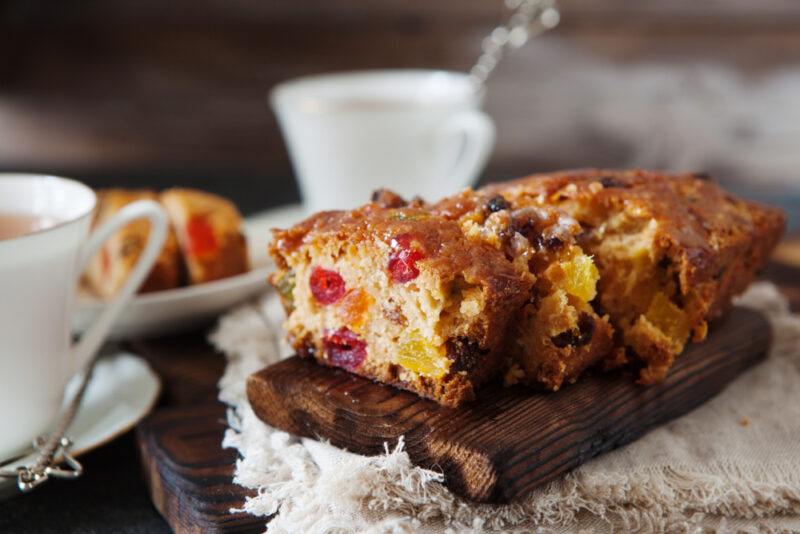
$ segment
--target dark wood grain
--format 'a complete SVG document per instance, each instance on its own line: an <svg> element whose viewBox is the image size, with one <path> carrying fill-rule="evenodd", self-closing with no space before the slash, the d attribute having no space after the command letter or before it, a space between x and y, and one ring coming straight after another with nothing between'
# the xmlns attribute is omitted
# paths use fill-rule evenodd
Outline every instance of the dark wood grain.
<svg viewBox="0 0 800 534"><path fill-rule="evenodd" d="M221 445L227 424L224 405L217 401L217 384L224 370L225 358L207 343L207 329L202 329L175 336L130 342L124 347L144 357L162 379L163 387L160 407L137 427L136 435L142 467L152 502L173 531L180 533L231 532L263 532L267 519L229 511L242 506L249 491L233 482L236 453L233 449L223 449Z"/></svg>
<svg viewBox="0 0 800 534"><path fill-rule="evenodd" d="M162 406L210 405L217 404L217 383L224 370L226 362L225 356L214 350L207 340L208 329L204 328L180 334L159 338L134 340L125 344L124 348L146 359L155 372L162 378L163 384L161 399Z"/></svg>
<svg viewBox="0 0 800 534"><path fill-rule="evenodd" d="M243 513L235 513L230 510L242 506L248 491L232 482L236 453L233 449L221 449L221 438L227 425L224 406L218 405L187 406L161 410L138 427L137 436L145 474L153 503L175 532L186 533L245 532L263 531L266 521Z"/></svg>
<svg viewBox="0 0 800 534"><path fill-rule="evenodd" d="M328 439L333 444L361 454L378 454L386 442L393 444L404 435L409 456L415 464L444 471L447 487L466 498L486 502L506 502L558 477L589 459L634 440L654 427L688 412L720 392L732 379L764 357L770 342L770 326L760 313L745 309L735 309L724 324L720 325L703 344L693 345L681 356L664 382L652 387L638 387L628 375L610 373L591 376L556 393L539 393L527 388L492 386L483 390L476 402L457 409L448 409L410 393L379 384L296 357L280 362L248 378L248 396L256 414L270 425L303 436Z"/></svg>

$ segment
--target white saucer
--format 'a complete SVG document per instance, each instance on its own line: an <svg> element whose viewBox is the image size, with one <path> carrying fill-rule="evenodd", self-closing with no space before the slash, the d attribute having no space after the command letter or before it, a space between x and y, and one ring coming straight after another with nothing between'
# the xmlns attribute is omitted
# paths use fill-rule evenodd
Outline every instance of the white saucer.
<svg viewBox="0 0 800 534"><path fill-rule="evenodd" d="M74 456L79 456L109 442L134 427L153 407L161 389L160 380L143 359L128 353L120 353L113 356L103 358L97 364L78 413L66 435L74 442L70 450ZM0 499L8 497L18 492L15 479L0 478ZM35 459L35 453L3 466L12 469L18 466L32 463ZM67 399L71 396L79 384L74 379L67 387Z"/></svg>
<svg viewBox="0 0 800 534"><path fill-rule="evenodd" d="M272 264L267 255L267 246L271 237L270 228L290 225L302 219L303 211L299 205L290 205L262 212L245 220L244 229L247 239L251 262L254 268L248 273L212 282L135 296L116 322L109 335L109 340L118 340L137 337L149 337L186 330L214 318L233 306L268 290L267 277L272 269ZM81 333L89 326L104 307L104 302L88 293L79 290L78 304L73 323L73 332Z"/></svg>

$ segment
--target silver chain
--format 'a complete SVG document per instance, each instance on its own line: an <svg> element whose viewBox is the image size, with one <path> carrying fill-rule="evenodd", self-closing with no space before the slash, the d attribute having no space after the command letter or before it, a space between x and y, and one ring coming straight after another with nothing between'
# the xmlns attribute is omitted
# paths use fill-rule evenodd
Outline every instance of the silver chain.
<svg viewBox="0 0 800 534"><path fill-rule="evenodd" d="M507 50L515 50L524 45L529 39L557 26L560 20L560 14L557 7L556 0L505 0L507 8L515 10L513 14L505 25L498 26L482 41L482 53L470 71L470 77L477 85L483 85L504 55Z"/></svg>
<svg viewBox="0 0 800 534"><path fill-rule="evenodd" d="M51 478L75 479L81 476L83 472L83 466L67 451L73 443L64 435L74 419L92 375L97 358L96 356L89 365L81 372L79 389L70 400L60 415L56 427L48 437L39 437L34 440L33 445L38 454L32 466L20 466L14 469L0 469L0 478L15 478L19 489L23 492L29 492Z"/></svg>

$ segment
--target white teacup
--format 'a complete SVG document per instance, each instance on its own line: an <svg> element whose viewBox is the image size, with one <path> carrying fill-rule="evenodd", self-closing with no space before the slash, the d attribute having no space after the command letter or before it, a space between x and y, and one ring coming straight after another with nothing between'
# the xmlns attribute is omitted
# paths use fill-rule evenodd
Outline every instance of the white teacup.
<svg viewBox="0 0 800 534"><path fill-rule="evenodd" d="M60 408L64 387L69 379L99 347L113 322L148 273L163 246L167 228L166 217L155 202L143 201L128 205L87 239L96 202L95 194L89 187L72 180L42 175L0 174L0 214L7 225L14 220L37 219L44 222L43 227L0 240L0 460L13 456L29 445L34 438L47 432ZM78 279L86 263L113 233L131 221L140 218L149 219L151 227L149 240L124 287L76 344L71 344L70 328Z"/></svg>
<svg viewBox="0 0 800 534"><path fill-rule="evenodd" d="M354 207L367 201L371 191L379 187L387 187L406 197L419 196L431 200L472 184L484 167L494 145L495 131L493 121L480 109L484 96L483 89L477 89L467 74L432 70L382 70L322 75L287 81L275 87L270 96L272 106L279 120L307 210Z"/></svg>

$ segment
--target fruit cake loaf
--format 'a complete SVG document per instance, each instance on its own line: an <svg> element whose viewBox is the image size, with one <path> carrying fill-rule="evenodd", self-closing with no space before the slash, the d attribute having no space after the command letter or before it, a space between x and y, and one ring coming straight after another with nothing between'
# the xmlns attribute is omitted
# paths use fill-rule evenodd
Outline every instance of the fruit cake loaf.
<svg viewBox="0 0 800 534"><path fill-rule="evenodd" d="M733 297L744 290L767 260L784 231L785 219L780 210L733 197L702 174L669 174L637 170L627 171L581 170L534 176L484 188L486 195L500 195L513 206L553 206L565 211L579 222L583 230L578 239L581 247L595 258L600 274L596 309L608 313L626 350L615 351L619 363L631 358L640 367L640 382L648 384L661 380L690 337L696 342L705 338L709 322L721 316L730 305Z"/></svg>
<svg viewBox="0 0 800 534"><path fill-rule="evenodd" d="M147 241L149 230L149 222L142 220L136 220L127 225L112 236L90 262L85 273L85 278L92 290L102 297L111 297L119 291L138 259ZM163 249L139 290L140 293L174 288L180 286L183 276L183 266L174 232L169 230ZM156 192L148 190L136 190L108 189L97 191L98 202L95 214L94 225L102 224L126 205L138 200L157 200Z"/></svg>
<svg viewBox="0 0 800 534"><path fill-rule="evenodd" d="M249 270L248 254L245 238L241 230L241 217L235 205L227 199L207 192L192 189L174 188L161 193L160 200L176 233L178 242L186 264L189 284L197 284L241 274Z"/></svg>
<svg viewBox="0 0 800 534"><path fill-rule="evenodd" d="M465 235L471 239L485 242L503 252L522 275L527 275L535 281L529 300L520 311L509 332L505 352L507 356L505 378L506 384L521 383L542 385L548 389L557 390L565 383L572 382L588 367L603 360L613 346L613 329L606 318L597 314L590 303L595 297L599 273L591 257L583 252L575 238L582 228L575 219L556 209L546 206L517 205L496 192L468 190L445 199L432 207L432 213L459 222Z"/></svg>
<svg viewBox="0 0 800 534"><path fill-rule="evenodd" d="M376 202L352 211L321 212L287 230L275 230L270 252L279 268L271 277L288 314L286 325L290 342L300 355L313 357L319 362L404 388L453 407L474 397L476 387L499 373L507 325L527 300L532 280L520 275L503 253L490 245L467 240L457 223L436 217L421 207L403 207L400 198L385 192Z"/></svg>

